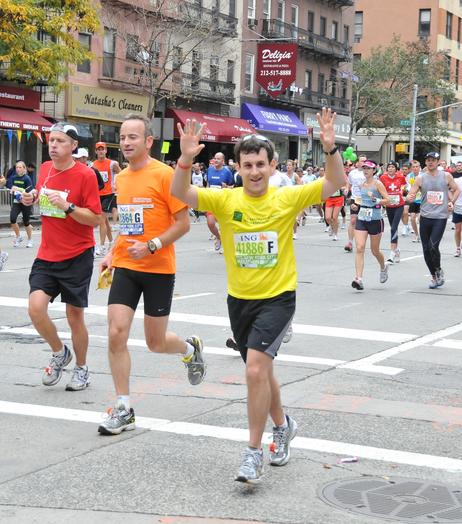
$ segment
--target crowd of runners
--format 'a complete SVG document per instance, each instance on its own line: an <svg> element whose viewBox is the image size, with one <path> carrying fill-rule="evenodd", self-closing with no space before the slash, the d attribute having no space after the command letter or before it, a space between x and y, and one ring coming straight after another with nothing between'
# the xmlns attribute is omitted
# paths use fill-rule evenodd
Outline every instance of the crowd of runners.
<svg viewBox="0 0 462 524"><path fill-rule="evenodd" d="M269 416L273 423L273 440L268 451L271 465L284 466L290 459L290 443L297 433L297 421L284 411L273 363L282 342L290 339L292 321L295 311L297 273L294 246L298 227L304 226L309 208L315 208L331 239L337 242L339 231L349 213L347 252L354 252L355 276L351 284L358 291L364 290L363 275L366 244L369 237L371 252L378 262L380 283L388 280L388 266L400 262L399 233L421 243L426 264L431 276L429 286L432 290L445 284L439 246L450 212L455 226L456 258L461 255L462 196L462 162L452 174L442 167L437 152L427 153L424 167L415 161L401 169L394 161L383 167L361 155L355 165L344 163L335 143L335 114L325 107L317 117L326 163L318 172L287 162L283 171L271 140L261 134L243 136L235 146L235 164L226 165L223 153L217 153L205 176L195 160L205 146L200 142L204 126L193 120L179 127L181 155L172 167L149 156L154 138L148 119L129 114L120 127L120 148L128 166L121 170L119 164L107 158L106 143L96 143L96 160L88 166L88 151L78 147L78 132L75 126L61 122L52 127L48 143L50 160L41 164L36 183L27 176L25 165L18 161L14 178L0 177L0 187L7 184L14 195L10 218L16 246L21 245L17 216L22 213L28 247L32 246L30 211L34 204L39 205L42 223L41 242L29 276L29 315L36 330L51 348L51 358L41 378L44 386L54 386L61 380L64 368L76 359L72 375L65 387L68 391L85 390L92 379L87 365L88 333L84 317L96 253L100 257L99 272L113 277L108 296L108 358L117 400L97 430L101 435L116 435L135 428L135 413L130 401L130 358L128 340L136 309L143 296L145 341L150 352L176 355L193 387L203 382L207 370L201 337L192 334L185 340L167 329L176 274L174 242L190 230L190 210L206 214L208 226L215 239L216 251L224 256L228 287L227 305L233 337L232 346L240 352L246 373L249 441L243 453L235 480L248 483L259 483L263 470L262 436ZM47 308L59 295L66 306L66 315L71 331L72 346L63 342ZM386 259L380 247L386 217L390 227L390 254ZM110 218L119 225L117 238L113 238ZM6 262L5 252L0 252L0 270ZM100 228L95 250L95 227Z"/></svg>

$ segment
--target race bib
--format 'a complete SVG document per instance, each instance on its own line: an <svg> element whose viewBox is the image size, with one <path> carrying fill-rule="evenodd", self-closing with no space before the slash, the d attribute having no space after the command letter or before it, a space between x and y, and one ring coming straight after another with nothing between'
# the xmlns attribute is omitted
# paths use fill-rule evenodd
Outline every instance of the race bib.
<svg viewBox="0 0 462 524"><path fill-rule="evenodd" d="M400 204L400 196L398 195L389 195L389 205L396 206Z"/></svg>
<svg viewBox="0 0 462 524"><path fill-rule="evenodd" d="M441 191L428 191L427 194L427 201L429 204L436 205L441 205L444 203L444 199L443 192Z"/></svg>
<svg viewBox="0 0 462 524"><path fill-rule="evenodd" d="M136 205L133 204L125 205L117 205L119 217L119 235L142 235L144 232L143 209L143 205L140 204Z"/></svg>
<svg viewBox="0 0 462 524"><path fill-rule="evenodd" d="M40 215L57 218L66 218L66 213L61 209L54 205L49 201L48 194L48 190L42 187L40 191L39 197L39 201ZM63 199L67 201L68 194L63 191L57 191Z"/></svg>
<svg viewBox="0 0 462 524"><path fill-rule="evenodd" d="M278 236L276 232L271 231L269 232L242 233L234 234L234 239L235 257L238 267L245 268L251 268L262 269L274 267L277 263L278 253Z"/></svg>
<svg viewBox="0 0 462 524"><path fill-rule="evenodd" d="M363 221L367 221L368 222L372 220L372 216L373 208L361 207L358 214L358 219Z"/></svg>
<svg viewBox="0 0 462 524"><path fill-rule="evenodd" d="M107 171L100 171L100 174L104 183L107 183L109 178L109 175Z"/></svg>

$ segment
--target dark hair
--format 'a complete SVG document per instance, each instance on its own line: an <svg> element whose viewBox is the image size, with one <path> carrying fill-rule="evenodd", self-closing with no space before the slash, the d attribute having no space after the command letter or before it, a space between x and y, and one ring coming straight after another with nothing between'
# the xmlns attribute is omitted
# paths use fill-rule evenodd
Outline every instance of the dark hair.
<svg viewBox="0 0 462 524"><path fill-rule="evenodd" d="M36 169L36 167L34 163L31 162L27 164L27 167L29 167L33 169Z"/></svg>
<svg viewBox="0 0 462 524"><path fill-rule="evenodd" d="M269 162L273 161L275 149L274 145L271 141L267 139L259 138L253 135L248 135L241 138L236 144L234 150L234 156L240 164L240 157L241 153L246 154L254 153L258 154L262 148L267 152L268 160Z"/></svg>
<svg viewBox="0 0 462 524"><path fill-rule="evenodd" d="M393 161L389 161L387 164L387 169L390 165L394 167L395 167L395 169L399 170L399 164L397 162Z"/></svg>
<svg viewBox="0 0 462 524"><path fill-rule="evenodd" d="M154 134L152 128L151 121L147 118L137 114L130 113L124 117L123 123L130 120L137 120L143 122L145 130L144 135L146 139L149 136L153 136Z"/></svg>

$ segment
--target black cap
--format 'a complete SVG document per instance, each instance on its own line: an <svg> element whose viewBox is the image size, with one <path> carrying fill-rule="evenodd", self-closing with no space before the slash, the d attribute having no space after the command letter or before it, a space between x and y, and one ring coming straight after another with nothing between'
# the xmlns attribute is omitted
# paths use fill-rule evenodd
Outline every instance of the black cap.
<svg viewBox="0 0 462 524"><path fill-rule="evenodd" d="M397 162L393 161L390 161L387 163L387 167L391 165L392 166L394 166L398 171L399 167L399 164Z"/></svg>
<svg viewBox="0 0 462 524"><path fill-rule="evenodd" d="M430 158L438 159L440 158L440 154L437 152L429 152L425 155L425 159Z"/></svg>
<svg viewBox="0 0 462 524"><path fill-rule="evenodd" d="M77 141L78 141L79 137L77 129L74 125L65 123L66 122L60 122L53 124L50 130L50 132L55 131L59 131L64 133L71 137L73 139Z"/></svg>

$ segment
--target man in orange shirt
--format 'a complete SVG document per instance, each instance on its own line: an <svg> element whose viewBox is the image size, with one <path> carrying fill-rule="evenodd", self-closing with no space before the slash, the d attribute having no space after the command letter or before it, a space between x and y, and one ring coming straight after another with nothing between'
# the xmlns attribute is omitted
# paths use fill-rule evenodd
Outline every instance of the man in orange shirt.
<svg viewBox="0 0 462 524"><path fill-rule="evenodd" d="M105 241L107 237L110 244L113 242L112 233L107 214L112 213L112 221L114 225L117 221L117 204L115 190L115 177L121 170L118 162L107 158L107 147L105 142L97 142L95 147L97 158L93 163L92 167L96 168L100 173L103 179L105 185L99 192L103 212L101 216L100 231L100 244L95 247L95 256L103 256L105 253Z"/></svg>
<svg viewBox="0 0 462 524"><path fill-rule="evenodd" d="M190 383L195 386L202 382L206 368L202 353L202 341L196 336L189 337L185 342L174 333L167 331L175 278L175 255L173 243L190 229L188 207L169 193L174 169L149 156L153 138L148 119L130 114L122 124L120 131L120 146L129 166L118 174L116 182L120 228L116 244L101 262L101 270L115 270L108 301L109 345L109 360L117 397L116 406L97 430L102 434L111 435L135 428L135 414L130 405L129 392L130 358L127 346L130 329L141 294L144 300L144 325L146 342L150 351L161 353L180 354L187 369Z"/></svg>

